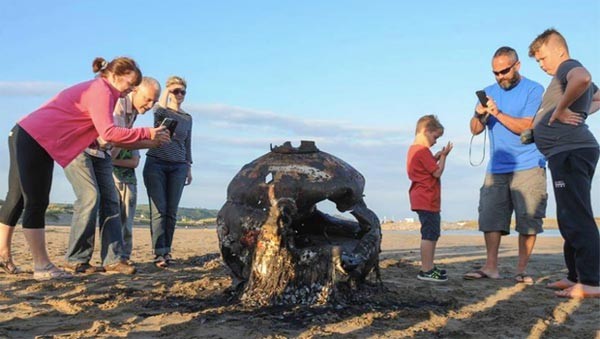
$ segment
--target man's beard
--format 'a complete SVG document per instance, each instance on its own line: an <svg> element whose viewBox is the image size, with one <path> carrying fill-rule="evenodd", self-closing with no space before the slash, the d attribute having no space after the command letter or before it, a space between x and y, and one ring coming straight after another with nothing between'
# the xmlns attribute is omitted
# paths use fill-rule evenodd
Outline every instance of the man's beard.
<svg viewBox="0 0 600 339"><path fill-rule="evenodd" d="M499 86L505 90L508 90L512 88L519 82L520 78L520 77L519 73L515 72L514 76L512 78L508 79L504 79L500 81L498 81Z"/></svg>

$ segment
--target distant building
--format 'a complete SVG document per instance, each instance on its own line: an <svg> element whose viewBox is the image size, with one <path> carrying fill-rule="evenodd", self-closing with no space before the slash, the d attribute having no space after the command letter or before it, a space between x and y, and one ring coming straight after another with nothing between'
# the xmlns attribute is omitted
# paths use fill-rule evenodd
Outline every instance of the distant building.
<svg viewBox="0 0 600 339"><path fill-rule="evenodd" d="M415 222L415 219L411 217L407 218L404 218L404 222L408 222L410 223Z"/></svg>

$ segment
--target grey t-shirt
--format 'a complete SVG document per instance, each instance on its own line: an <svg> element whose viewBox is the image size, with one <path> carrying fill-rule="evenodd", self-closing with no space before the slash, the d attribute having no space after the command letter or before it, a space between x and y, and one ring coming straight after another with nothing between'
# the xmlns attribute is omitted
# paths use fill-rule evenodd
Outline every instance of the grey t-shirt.
<svg viewBox="0 0 600 339"><path fill-rule="evenodd" d="M582 148L599 148L598 142L585 123L576 126L565 124L559 121L554 121L549 127L548 122L555 108L563 94L567 84L567 74L574 68L583 66L577 61L571 59L562 63L559 67L556 74L547 88L542 99L542 103L534 120L534 140L537 147L542 154L547 158L562 152ZM588 116L593 95L598 89L594 83L568 108L571 110L582 115L584 119Z"/></svg>

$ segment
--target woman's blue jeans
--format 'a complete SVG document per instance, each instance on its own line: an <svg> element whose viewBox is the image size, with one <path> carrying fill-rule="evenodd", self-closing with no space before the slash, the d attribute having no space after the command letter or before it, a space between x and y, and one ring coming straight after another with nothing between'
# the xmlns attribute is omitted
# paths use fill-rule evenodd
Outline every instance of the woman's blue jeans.
<svg viewBox="0 0 600 339"><path fill-rule="evenodd" d="M144 183L149 197L150 213L150 227L154 255L163 255L171 253L171 249L176 222L178 207L187 176L189 165L185 163L176 163L162 160L148 156L146 159L143 173Z"/></svg>

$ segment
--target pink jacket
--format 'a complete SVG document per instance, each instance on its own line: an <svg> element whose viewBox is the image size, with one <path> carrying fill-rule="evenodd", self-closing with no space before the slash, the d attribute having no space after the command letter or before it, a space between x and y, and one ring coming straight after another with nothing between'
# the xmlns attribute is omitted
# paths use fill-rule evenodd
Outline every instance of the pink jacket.
<svg viewBox="0 0 600 339"><path fill-rule="evenodd" d="M65 167L99 136L108 142L114 143L127 144L144 139L150 139L150 128L136 128L130 129L116 126L113 122L113 110L121 93L110 85L106 79L99 77L93 80L78 84L64 90L38 109L21 119L18 124L34 138L60 166Z"/></svg>

